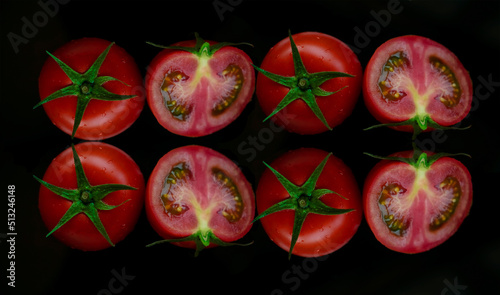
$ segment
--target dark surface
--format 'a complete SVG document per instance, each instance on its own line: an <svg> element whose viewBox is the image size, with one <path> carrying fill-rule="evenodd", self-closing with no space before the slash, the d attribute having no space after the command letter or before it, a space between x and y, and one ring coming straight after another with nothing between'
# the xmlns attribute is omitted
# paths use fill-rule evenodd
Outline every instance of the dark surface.
<svg viewBox="0 0 500 295"><path fill-rule="evenodd" d="M490 294L499 289L500 269L500 239L498 233L498 193L496 189L500 173L498 113L500 86L500 6L498 1L402 1L384 25L376 25L374 13L388 10L389 1L206 1L202 2L182 1L74 1L58 5L58 11L15 53L7 37L8 32L22 34L23 16L30 20L42 9L36 1L1 1L1 19L1 187L5 197L1 203L0 232L7 231L7 185L16 185L16 289L6 286L7 242L0 236L0 255L2 259L0 289L19 294L139 294L159 289L163 293L215 291L221 294ZM258 222L244 239L255 243L248 247L218 248L204 251L195 259L193 251L165 244L150 248L143 246L159 239L143 213L134 231L114 248L92 253L71 250L52 237L45 238L47 231L38 212L37 202L39 186L31 175L42 176L52 159L71 144L70 137L52 125L42 109L31 110L39 100L37 78L47 54L70 40L85 37L98 37L114 41L132 55L145 76L147 65L159 51L144 41L166 44L189 39L197 32L206 39L252 43L255 47L243 47L258 66L269 48L286 36L289 28L291 32L318 31L332 35L354 47L364 68L375 48L390 38L411 33L426 36L446 46L457 55L470 73L476 95L471 114L463 123L473 127L465 131L447 131L443 138L424 133L418 138L428 148L438 151L469 153L473 158L459 158L471 171L474 187L474 202L469 216L456 234L442 245L428 252L416 255L405 255L388 250L377 241L364 220L353 239L339 251L319 259L287 258L287 253L271 242ZM386 129L362 130L376 123L364 106L361 97L352 115L333 131L313 136L300 136L283 131L274 134L271 142L264 146L253 160L236 148L269 127L255 97L238 119L223 130L207 137L191 139L173 135L159 125L147 106L133 126L122 134L104 141L126 151L139 164L146 180L160 157L173 148L189 144L200 144L217 150L238 163L255 188L263 168L262 160L271 161L285 151L304 146L329 150L351 167L361 188L366 175L377 161L361 154L367 152L383 155L411 148L411 135ZM236 5L219 17L213 3L229 3ZM114 278L123 271L129 278L122 282ZM359 31L372 35L359 40ZM494 82L488 88L480 81L489 80Z"/></svg>

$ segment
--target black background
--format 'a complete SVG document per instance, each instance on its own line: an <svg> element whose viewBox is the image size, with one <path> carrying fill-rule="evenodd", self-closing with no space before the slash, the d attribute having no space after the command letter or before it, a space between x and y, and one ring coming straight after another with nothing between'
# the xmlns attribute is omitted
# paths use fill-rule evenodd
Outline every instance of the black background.
<svg viewBox="0 0 500 295"><path fill-rule="evenodd" d="M73 1L58 5L58 11L15 53L7 37L9 31L22 36L23 16L32 21L36 12L43 11L37 1L1 1L1 168L0 233L7 232L7 185L16 185L17 242L16 247L16 289L7 287L6 270L8 248L4 237L0 241L0 255L3 261L0 270L0 289L17 294L110 294L138 294L154 290L166 294L181 292L216 292L221 294L302 294L487 294L498 293L500 274L500 242L498 226L499 198L497 186L500 174L498 111L500 71L500 4L496 1L400 1L401 13L393 14L384 26L376 23L373 13L385 10L391 1L158 1ZM423 134L417 139L426 143L426 147L438 151L469 153L473 158L460 158L473 175L474 202L469 216L455 235L438 247L423 254L405 255L387 249L377 241L364 220L351 241L341 249L319 260L294 257L289 261L286 253L271 242L258 222L243 241L255 241L252 246L209 249L194 258L193 251L166 244L146 249L144 245L159 239L143 213L134 231L114 248L89 253L69 249L52 237L44 238L48 231L42 223L37 206L39 185L31 175L42 176L52 159L71 144L70 137L52 125L42 109L31 110L39 100L37 81L39 72L47 56L44 50L53 51L70 40L85 37L97 37L116 42L134 57L144 75L148 64L159 50L148 45L144 41L166 44L189 39L198 31L204 39L252 43L255 47L242 47L258 66L269 48L286 36L289 29L293 32L318 31L332 35L354 47L363 67L380 44L393 37L409 34L426 36L446 46L457 55L470 73L475 90L483 99L475 98L472 111L464 123L473 127L465 131L447 131L443 137L433 138L432 134ZM254 97L241 116L227 128L206 137L193 139L172 135L158 124L147 106L133 126L122 134L104 141L126 151L139 165L146 179L160 157L173 148L189 144L198 144L213 148L238 163L255 188L263 168L262 161L271 161L287 150L303 147L315 147L330 151L351 167L361 187L366 175L377 161L361 154L367 152L383 155L411 148L411 135L386 129L362 130L376 123L364 106L361 97L352 115L333 131L313 136L299 136L285 131L274 133L272 141L249 162L249 155L238 152L237 147L269 126ZM133 277L123 286L112 278L122 271ZM213 3L232 3L231 9L219 15ZM488 79L497 83L488 88L480 82ZM369 34L360 40L359 31ZM111 281L117 289L109 288Z"/></svg>

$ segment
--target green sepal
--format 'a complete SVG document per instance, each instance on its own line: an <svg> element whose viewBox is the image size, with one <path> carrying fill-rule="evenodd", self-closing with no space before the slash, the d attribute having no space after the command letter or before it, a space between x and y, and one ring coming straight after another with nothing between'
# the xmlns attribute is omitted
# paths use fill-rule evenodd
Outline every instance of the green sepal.
<svg viewBox="0 0 500 295"><path fill-rule="evenodd" d="M317 102L316 97L321 96L330 96L346 88L347 86L343 87L338 90L332 92L321 89L320 86L325 82L332 79L342 77L356 77L353 75L341 72L323 72L309 73L305 67L292 36L291 32L289 31L289 36L292 52L292 56L294 64L295 76L291 77L283 76L269 72L254 65L253 66L256 70L271 80L290 89L286 96L282 99L270 115L266 117L263 121L265 121L269 119L292 102L298 99L302 99L312 111L319 120L330 130L332 130L325 118Z"/></svg>
<svg viewBox="0 0 500 295"><path fill-rule="evenodd" d="M119 184L105 184L93 186L90 184L85 174L79 157L73 144L71 145L75 165L75 169L77 184L77 189L67 189L58 187L43 180L34 175L33 176L39 183L57 195L62 197L72 202L71 205L55 226L46 236L47 237L60 228L75 216L83 212L89 218L96 228L112 247L114 245L108 235L104 226L99 218L98 211L103 210L112 210L120 206L129 201L128 199L118 205L110 205L103 202L102 199L109 194L121 190L136 190L136 188L127 185Z"/></svg>
<svg viewBox="0 0 500 295"><path fill-rule="evenodd" d="M306 181L300 186L295 185L280 173L265 162L264 163L272 172L287 191L290 197L279 202L273 205L254 218L254 222L268 215L285 210L293 210L295 211L291 242L288 258L291 259L292 252L300 233L303 224L308 214L331 215L338 215L348 213L355 209L340 209L329 207L319 199L326 194L335 194L345 199L346 198L331 190L327 189L316 189L316 184L328 159L332 155L329 153L315 169Z"/></svg>
<svg viewBox="0 0 500 295"><path fill-rule="evenodd" d="M365 131L381 127L390 127L407 126L411 126L413 129L413 135L412 139L415 140L418 135L422 132L427 130L429 128L443 130L465 130L470 128L471 126L464 127L444 126L441 125L432 120L428 114L424 116L416 116L404 121L391 123L378 124L364 129Z"/></svg>
<svg viewBox="0 0 500 295"><path fill-rule="evenodd" d="M145 246L148 247L164 243L190 242L189 241L194 242L196 246L195 251L195 257L197 257L201 251L210 245L211 243L220 246L248 246L254 243L252 242L246 244L225 242L220 239L211 231L206 231L204 232L200 230L186 237L173 239L167 239L154 242Z"/></svg>
<svg viewBox="0 0 500 295"><path fill-rule="evenodd" d="M72 201L76 201L78 198L78 193L74 190L67 189L59 187L56 186L46 182L34 175L32 176L41 184L54 193L68 200Z"/></svg>
<svg viewBox="0 0 500 295"><path fill-rule="evenodd" d="M82 207L82 211L91 221L102 236L107 240L110 245L115 246L114 244L109 237L109 236L102 222L99 217L97 208L95 207L94 203L91 203L87 205Z"/></svg>
<svg viewBox="0 0 500 295"><path fill-rule="evenodd" d="M90 100L93 99L108 101L115 101L124 100L136 97L136 95L121 95L110 92L103 87L104 84L110 81L117 81L127 86L131 86L116 78L108 76L98 76L98 73L111 47L116 43L112 42L98 57L87 71L82 74L74 70L60 59L48 52L46 53L55 60L58 65L70 79L73 84L54 92L38 103L32 108L34 109L53 100L63 97L70 96L77 96L77 105L75 115L75 119L71 136L73 138L81 122L83 115Z"/></svg>
<svg viewBox="0 0 500 295"><path fill-rule="evenodd" d="M61 218L54 228L45 236L48 237L54 232L75 216L80 213L83 212L83 205L81 202L78 201L74 202Z"/></svg>
<svg viewBox="0 0 500 295"><path fill-rule="evenodd" d="M200 37L198 33L195 34L196 43L194 47L178 46L167 46L156 44L152 42L145 42L148 44L158 48L165 49L180 50L188 52L198 56L204 56L211 57L216 52L220 49L226 46L248 45L253 47L253 45L249 43L243 42L239 43L225 42L221 42L211 45Z"/></svg>

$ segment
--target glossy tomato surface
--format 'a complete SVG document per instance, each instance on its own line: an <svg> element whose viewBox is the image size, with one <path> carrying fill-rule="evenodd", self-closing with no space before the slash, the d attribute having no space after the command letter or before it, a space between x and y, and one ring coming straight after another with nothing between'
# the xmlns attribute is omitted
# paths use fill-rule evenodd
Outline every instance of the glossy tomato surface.
<svg viewBox="0 0 500 295"><path fill-rule="evenodd" d="M362 212L361 195L356 181L350 169L338 158L330 156L316 184L316 189L329 189L341 195L331 193L322 196L320 200L327 205L333 208L355 210L344 214L328 216L311 213L307 215L292 254L307 257L316 257L328 254L341 248L354 236L361 222ZM302 148L297 150L290 151L280 157L269 165L293 183L301 186L329 153L322 150L311 148ZM284 250L289 251L295 214L293 210L284 210L266 216L261 219L262 224L267 234L271 240ZM259 214L275 204L291 196L270 169L266 169L262 175L256 191L257 199L257 209Z"/></svg>
<svg viewBox="0 0 500 295"><path fill-rule="evenodd" d="M231 242L242 238L251 228L255 207L255 197L251 186L241 171L233 162L223 155L209 148L193 145L173 149L159 160L150 177L147 186L145 207L148 219L151 225L159 235L166 239L182 238L199 233L203 235L211 233L224 242ZM180 246L194 248L196 243L192 242L175 243Z"/></svg>
<svg viewBox="0 0 500 295"><path fill-rule="evenodd" d="M164 49L151 61L146 78L146 86L148 103L155 117L162 126L173 133L190 137L197 137L207 135L217 131L227 126L237 118L251 99L254 91L255 75L251 60L245 52L233 46L224 46L211 55L204 52L197 54L182 50ZM195 47L196 42L192 40L175 43L171 46ZM206 44L214 45L218 43L206 40Z"/></svg>
<svg viewBox="0 0 500 295"><path fill-rule="evenodd" d="M471 177L466 167L458 160L448 157L442 157L427 167L416 167L400 161L382 160L371 170L366 179L363 194L363 204L366 219L377 240L390 249L396 251L404 253L420 253L431 249L441 244L451 237L458 229L468 214L472 203L472 186ZM410 157L413 152L403 152L392 155L398 157Z"/></svg>
<svg viewBox="0 0 500 295"><path fill-rule="evenodd" d="M136 95L132 98L118 101L108 101L91 99L85 111L81 122L74 137L90 140L99 140L112 137L122 132L131 126L139 116L143 108L145 101L142 76L133 58L122 48L117 45L113 44L98 72L98 76L110 76L120 81L109 81L103 84L105 89L115 94L122 95ZM52 54L78 73L83 74L91 67L102 52L109 46L111 42L97 38L82 38L68 43L57 49ZM72 134L78 98L74 95L69 95L48 102L42 105L53 124L66 133ZM39 78L39 92L41 100L55 92L73 84L71 80L52 57L48 57L41 71ZM95 81L87 81L91 84Z"/></svg>
<svg viewBox="0 0 500 295"><path fill-rule="evenodd" d="M136 190L122 190L111 193L104 197L103 202L112 206L121 205L111 210L100 210L98 214L112 242L116 244L124 239L133 229L136 224L143 207L145 182L140 169L130 156L121 150L111 145L100 142L85 142L74 146L79 157L86 176L90 184L94 186L105 184L123 184L136 188ZM93 251L107 248L111 246L97 229L90 219L83 213L79 213L51 235L70 247L86 251ZM68 189L77 189L77 181L72 149L68 148L55 158L45 172L43 180L57 186ZM72 204L69 200L55 194L42 185L39 194L39 208L42 219L48 229L53 229Z"/></svg>
<svg viewBox="0 0 500 295"><path fill-rule="evenodd" d="M366 106L373 116L382 123L390 123L406 121L412 118L430 118L438 124L444 126L449 126L457 123L466 117L471 107L473 93L472 84L469 74L455 54L441 44L421 36L408 35L394 38L387 41L378 47L372 56L366 67L363 83L363 95ZM400 130L413 131L412 126L395 127Z"/></svg>
<svg viewBox="0 0 500 295"><path fill-rule="evenodd" d="M355 53L343 42L332 36L317 32L305 32L292 35L304 65L308 73L314 73L328 71L341 72L353 75L355 77L339 77L324 82L320 87L323 91L338 92L328 96L317 97L316 100L329 126L333 127L338 125L342 122L352 113L361 91L362 73L361 65ZM327 131L328 129L313 112L303 100L299 99L291 103L271 118L279 125L283 126L289 131L301 134L315 134ZM272 47L268 52L261 64L261 69L283 76L290 77L295 76L295 70L290 40L285 38ZM271 114L281 101L288 93L290 88L279 84L259 73L257 79L256 93L262 109L266 115Z"/></svg>

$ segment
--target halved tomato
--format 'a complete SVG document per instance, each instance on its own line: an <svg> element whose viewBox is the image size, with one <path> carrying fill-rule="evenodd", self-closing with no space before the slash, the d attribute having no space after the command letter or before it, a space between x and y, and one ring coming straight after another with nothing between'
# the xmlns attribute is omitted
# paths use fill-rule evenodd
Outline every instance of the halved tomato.
<svg viewBox="0 0 500 295"><path fill-rule="evenodd" d="M420 253L431 249L441 244L453 235L458 229L469 212L472 202L472 186L471 177L466 167L457 160L442 154L434 154L423 152L415 155L412 151L397 153L378 163L370 172L365 182L363 194L363 204L366 219L377 240L390 249L404 253Z"/></svg>
<svg viewBox="0 0 500 295"><path fill-rule="evenodd" d="M365 103L368 109L377 120L395 129L412 132L416 127L422 131L430 130L426 127L439 128L456 124L466 117L471 107L473 93L470 76L456 55L442 45L425 37L409 35L391 39L380 46L375 52L366 67L363 84L363 94Z"/></svg>
<svg viewBox="0 0 500 295"><path fill-rule="evenodd" d="M254 208L255 197L251 186L241 171L233 162L223 155L209 148L194 145L174 149L161 158L153 171L147 184L146 197L146 211L150 223L157 233L168 241L174 243L179 246L197 249L196 253L206 247L211 247L217 245L226 245L241 238L250 230L254 216Z"/></svg>
<svg viewBox="0 0 500 295"><path fill-rule="evenodd" d="M173 133L190 137L197 137L210 134L227 126L237 118L251 99L254 91L255 76L251 60L247 54L230 43L219 43L211 41L204 41L197 36L197 40L184 41L176 43L171 46L159 46L165 49L158 54L150 64L146 78L146 86L148 103L155 117L162 126Z"/></svg>

